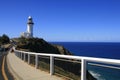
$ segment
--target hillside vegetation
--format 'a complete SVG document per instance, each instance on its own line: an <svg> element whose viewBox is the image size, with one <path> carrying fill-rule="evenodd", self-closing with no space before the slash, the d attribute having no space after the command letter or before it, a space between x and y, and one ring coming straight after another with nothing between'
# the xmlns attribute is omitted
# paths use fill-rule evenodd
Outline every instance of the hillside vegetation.
<svg viewBox="0 0 120 80"><path fill-rule="evenodd" d="M53 45L49 43L42 39L36 38L17 38L13 40L16 41L17 45L17 49L23 49L27 51L41 53L48 53L57 54L72 55L71 53L62 46L57 45Z"/></svg>

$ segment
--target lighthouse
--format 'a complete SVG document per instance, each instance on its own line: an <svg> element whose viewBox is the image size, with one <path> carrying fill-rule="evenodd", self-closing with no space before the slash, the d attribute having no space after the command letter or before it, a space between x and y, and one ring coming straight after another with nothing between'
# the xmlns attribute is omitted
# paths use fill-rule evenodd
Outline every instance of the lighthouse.
<svg viewBox="0 0 120 80"><path fill-rule="evenodd" d="M26 32L22 32L21 35L21 37L29 38L33 38L33 24L34 26L33 20L31 16L28 17L27 26L27 31Z"/></svg>
<svg viewBox="0 0 120 80"><path fill-rule="evenodd" d="M32 38L33 36L33 26L34 24L31 16L28 17L27 28L27 33L29 33L29 37Z"/></svg>

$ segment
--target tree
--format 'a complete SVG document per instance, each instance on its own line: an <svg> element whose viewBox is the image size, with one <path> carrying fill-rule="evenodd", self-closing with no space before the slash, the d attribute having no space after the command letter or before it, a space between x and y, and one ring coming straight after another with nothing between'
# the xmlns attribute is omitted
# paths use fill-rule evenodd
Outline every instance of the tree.
<svg viewBox="0 0 120 80"><path fill-rule="evenodd" d="M5 34L3 34L2 37L0 35L0 44L6 44L10 42L10 41L9 37Z"/></svg>

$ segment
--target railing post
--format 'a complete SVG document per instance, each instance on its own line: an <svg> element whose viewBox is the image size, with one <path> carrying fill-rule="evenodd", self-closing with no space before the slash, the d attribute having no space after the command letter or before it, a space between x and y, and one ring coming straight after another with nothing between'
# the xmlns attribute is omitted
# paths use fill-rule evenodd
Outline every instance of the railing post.
<svg viewBox="0 0 120 80"><path fill-rule="evenodd" d="M16 55L17 57L17 53L16 51Z"/></svg>
<svg viewBox="0 0 120 80"><path fill-rule="evenodd" d="M17 55L17 50L16 52L16 57Z"/></svg>
<svg viewBox="0 0 120 80"><path fill-rule="evenodd" d="M52 56L50 56L50 75L53 75L54 73L54 57Z"/></svg>
<svg viewBox="0 0 120 80"><path fill-rule="evenodd" d="M16 54L18 58L18 51Z"/></svg>
<svg viewBox="0 0 120 80"><path fill-rule="evenodd" d="M28 54L28 64L30 64L30 54Z"/></svg>
<svg viewBox="0 0 120 80"><path fill-rule="evenodd" d="M16 54L18 58L18 51Z"/></svg>
<svg viewBox="0 0 120 80"><path fill-rule="evenodd" d="M18 59L19 57L19 51L18 53Z"/></svg>
<svg viewBox="0 0 120 80"><path fill-rule="evenodd" d="M18 59L19 57L19 51L18 53Z"/></svg>
<svg viewBox="0 0 120 80"><path fill-rule="evenodd" d="M19 53L18 51L17 56L19 59Z"/></svg>
<svg viewBox="0 0 120 80"><path fill-rule="evenodd" d="M20 52L18 54L20 59Z"/></svg>
<svg viewBox="0 0 120 80"><path fill-rule="evenodd" d="M35 55L35 67L37 70L38 66L38 55Z"/></svg>
<svg viewBox="0 0 120 80"><path fill-rule="evenodd" d="M24 52L24 62L26 60L26 56Z"/></svg>
<svg viewBox="0 0 120 80"><path fill-rule="evenodd" d="M83 59L81 61L81 80L86 80L86 61L87 60Z"/></svg>
<svg viewBox="0 0 120 80"><path fill-rule="evenodd" d="M22 59L22 51L21 53L21 61Z"/></svg>
<svg viewBox="0 0 120 80"><path fill-rule="evenodd" d="M16 56L16 51L14 52L15 54Z"/></svg>

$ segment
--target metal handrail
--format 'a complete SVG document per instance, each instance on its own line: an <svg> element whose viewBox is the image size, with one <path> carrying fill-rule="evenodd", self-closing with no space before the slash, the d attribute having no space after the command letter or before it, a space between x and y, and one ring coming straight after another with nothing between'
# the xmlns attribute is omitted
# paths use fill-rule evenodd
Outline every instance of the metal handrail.
<svg viewBox="0 0 120 80"><path fill-rule="evenodd" d="M63 58L72 59L81 60L81 80L86 80L86 67L87 63L86 62L88 61L93 62L97 62L111 64L120 65L120 60L116 59L111 59L101 58L87 57L81 56L67 55L54 54L50 53L41 53L27 52L14 49L14 50L17 56L18 54L16 53L19 53L24 54L24 61L25 59L25 54L29 54L28 55L28 65L30 62L30 57L31 53L33 55L35 55L35 66L37 69L38 65L38 56L49 56L50 58L50 74L51 76L54 72L54 58ZM21 55L18 56L23 57Z"/></svg>

